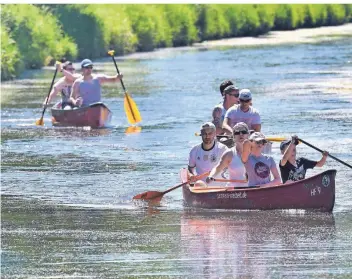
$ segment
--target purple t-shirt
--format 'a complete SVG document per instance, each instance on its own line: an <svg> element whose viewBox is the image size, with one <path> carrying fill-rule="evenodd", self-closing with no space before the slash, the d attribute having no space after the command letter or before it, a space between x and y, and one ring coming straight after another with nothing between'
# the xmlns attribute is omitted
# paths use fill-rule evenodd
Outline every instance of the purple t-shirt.
<svg viewBox="0 0 352 279"><path fill-rule="evenodd" d="M254 156L255 155L250 154L248 158L248 161L244 164L248 177L248 186L252 186L265 184L271 181L271 168L276 167L276 164L272 157L266 155L262 155L258 157Z"/></svg>

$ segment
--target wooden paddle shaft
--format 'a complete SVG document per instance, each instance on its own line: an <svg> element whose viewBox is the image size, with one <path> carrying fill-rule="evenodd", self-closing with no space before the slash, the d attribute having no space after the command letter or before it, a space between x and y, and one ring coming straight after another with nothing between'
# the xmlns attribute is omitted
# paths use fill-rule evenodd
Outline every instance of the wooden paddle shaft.
<svg viewBox="0 0 352 279"><path fill-rule="evenodd" d="M320 149L305 141L299 138L298 139L298 140L310 147L322 153L324 152L324 151ZM335 157L329 153L328 156L341 163L348 167L352 168L352 166L345 162Z"/></svg>

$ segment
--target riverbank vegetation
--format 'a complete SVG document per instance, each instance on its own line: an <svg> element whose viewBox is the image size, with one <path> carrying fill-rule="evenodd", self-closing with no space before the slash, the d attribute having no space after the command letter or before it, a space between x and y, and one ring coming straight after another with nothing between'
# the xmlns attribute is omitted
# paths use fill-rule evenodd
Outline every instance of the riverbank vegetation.
<svg viewBox="0 0 352 279"><path fill-rule="evenodd" d="M1 80L15 78L25 69L32 69L53 64L55 60L63 58L70 59L94 58L106 56L108 49L114 49L116 55L123 55L139 51L151 51L157 48L183 46L190 45L195 42L241 36L257 36L273 30L293 30L299 28L339 25L352 21L352 4L158 4L98 4L66 4L38 5L26 4L1 5Z"/></svg>

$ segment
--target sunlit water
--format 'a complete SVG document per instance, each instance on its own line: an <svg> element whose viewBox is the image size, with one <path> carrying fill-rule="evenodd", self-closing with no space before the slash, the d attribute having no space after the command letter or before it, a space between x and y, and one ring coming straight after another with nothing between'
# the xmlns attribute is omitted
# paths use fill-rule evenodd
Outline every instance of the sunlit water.
<svg viewBox="0 0 352 279"><path fill-rule="evenodd" d="M118 66L123 73L125 84L139 108L143 119L141 133L125 134L128 125L123 108L123 92L120 84L104 86L104 101L113 113L111 128L97 130L86 128L55 128L51 126L49 108L44 117L45 127L37 127L34 123L41 115L41 103L47 94L53 73L52 69L28 72L22 79L2 84L1 134L2 242L2 278L169 278L349 278L352 274L352 174L351 169L329 158L324 167L308 171L308 176L327 169L337 169L336 186L336 201L333 215L296 211L243 212L231 211L191 210L183 207L181 189L166 194L158 208L131 202L134 195L149 190L162 191L179 183L179 170L187 165L189 149L201 140L194 135L203 121L210 120L212 107L220 101L219 84L226 79L235 80L240 88L250 88L253 94L253 105L261 112L263 132L267 135L288 136L294 134L348 163L352 164L352 65L351 38L341 40L312 44L215 49L206 51L189 50L185 51L175 50L133 59L118 59ZM301 144L297 147L299 155L318 160L322 156L317 151ZM110 60L106 59L95 63L95 71L114 74L114 66ZM280 159L279 144L274 142L273 155L277 163Z"/></svg>

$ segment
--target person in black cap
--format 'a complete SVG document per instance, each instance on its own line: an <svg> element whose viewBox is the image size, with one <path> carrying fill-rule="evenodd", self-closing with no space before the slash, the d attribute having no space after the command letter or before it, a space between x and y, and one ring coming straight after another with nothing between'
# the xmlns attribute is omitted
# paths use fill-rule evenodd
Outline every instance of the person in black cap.
<svg viewBox="0 0 352 279"><path fill-rule="evenodd" d="M101 84L108 82L116 82L120 80L123 76L118 74L113 76L109 76L102 74L92 74L93 66L93 62L89 59L84 59L81 63L83 77L78 79L74 82L72 91L71 95L71 99L72 103L76 106L88 106L93 103L100 102L101 100Z"/></svg>
<svg viewBox="0 0 352 279"><path fill-rule="evenodd" d="M279 163L280 168L282 183L292 182L297 181L304 179L307 169L312 169L317 166L318 167L322 167L325 163L328 155L328 151L324 151L322 158L318 161L313 161L302 157L296 158L296 146L299 142L297 136L293 135L291 140L286 140L280 143L280 149L283 156Z"/></svg>

